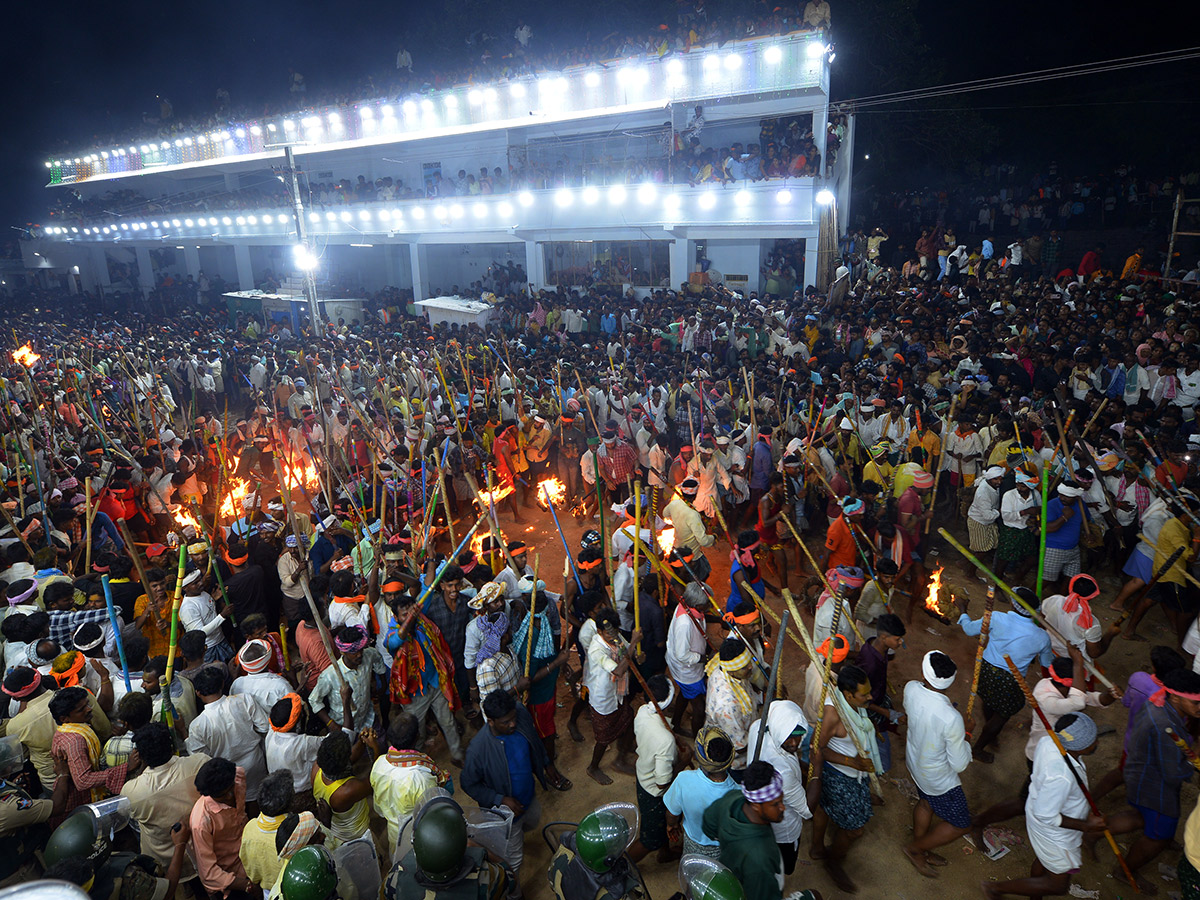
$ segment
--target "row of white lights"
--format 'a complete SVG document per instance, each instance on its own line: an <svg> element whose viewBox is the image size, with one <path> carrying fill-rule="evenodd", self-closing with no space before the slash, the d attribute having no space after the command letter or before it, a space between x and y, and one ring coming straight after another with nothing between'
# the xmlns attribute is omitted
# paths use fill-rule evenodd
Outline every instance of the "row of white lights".
<svg viewBox="0 0 1200 900"><path fill-rule="evenodd" d="M277 215L268 214L153 220L149 222L125 222L108 226L86 227L47 227L44 232L54 236L72 234L96 235L164 228L203 228L227 226L289 225L294 217L281 212ZM347 210L308 213L309 222L369 223L373 221L403 223L405 215L401 208L373 211L363 209L354 214ZM466 205L458 203L434 205L428 213L420 204L409 209L412 220L424 221L429 213L438 221L463 218L469 212L475 219L486 219L493 206L489 203L478 201ZM553 202L559 209L571 208L577 201L590 206L600 202L601 190L595 186L576 191L561 189L553 194ZM637 187L632 193L640 205L652 205L659 197L658 185L647 183ZM627 204L629 193L623 185L609 187L606 194L609 205L616 206ZM721 191L707 190L699 193L697 204L703 210L714 209ZM662 196L663 208L673 214L681 208L683 198L674 192ZM733 205L744 208L754 203L755 194L743 189L732 194ZM515 207L508 200L494 204L495 213L502 219L511 218ZM786 205L793 201L793 192L783 187L773 195L777 204ZM518 206L529 208L537 201L531 192L521 192L515 196ZM831 191L822 188L814 198L819 205L829 205L835 199Z"/></svg>
<svg viewBox="0 0 1200 900"><path fill-rule="evenodd" d="M159 150L225 142L245 138L247 133L261 137L264 127L256 124L247 128L239 127L232 132L225 130L203 135L128 147L128 153L149 154ZM310 138L327 126L334 137L344 131L343 115L335 111L324 116L310 115L300 120L299 126ZM732 73L741 68L744 59L737 53L721 54L711 53L704 58L703 67L707 77L716 79L722 70ZM570 86L567 77L542 77L537 83L540 99L547 105L560 105ZM622 87L635 88L647 85L651 76L645 66L627 65L615 70L615 78ZM127 155L124 147L82 157L44 162L47 169L72 164L78 165ZM429 114L436 112L437 104L427 96L419 101L408 99L399 104L402 111L410 120L420 113ZM467 102L474 106L495 103L500 95L495 87L471 88L466 95ZM685 82L683 62L672 58L666 65L668 87L681 87ZM384 127L394 127L397 113L391 104L384 104L377 109ZM765 62L773 66L782 61L782 50L777 44L765 49L763 56ZM816 60L830 49L818 41L811 41L806 50L808 58ZM595 89L602 84L602 75L596 71L589 71L581 77L586 88ZM528 95L525 82L511 82L507 92L516 100ZM442 95L442 103L449 112L459 107L459 94L451 92ZM376 109L364 105L358 112L364 123L375 119ZM297 132L297 123L289 118L281 123L285 133ZM264 126L271 134L279 130L273 122Z"/></svg>

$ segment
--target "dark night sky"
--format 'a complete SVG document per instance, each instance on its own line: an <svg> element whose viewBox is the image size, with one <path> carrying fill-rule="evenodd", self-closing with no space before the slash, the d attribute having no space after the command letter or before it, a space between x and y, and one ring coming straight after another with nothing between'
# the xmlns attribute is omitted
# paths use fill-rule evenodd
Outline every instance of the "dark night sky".
<svg viewBox="0 0 1200 900"><path fill-rule="evenodd" d="M7 226L38 220L44 205L44 155L65 138L79 152L92 134L133 126L161 91L172 99L178 116L210 105L217 86L225 85L238 100L284 93L288 66L302 70L312 88L387 68L404 34L419 67L431 64L423 17L474 22L472 10L507 19L527 13L536 37L572 33L576 27L617 27L622 11L642 8L636 0L620 0L598 8L591 0L515 1L487 5L478 0L431 4L296 0L210 0L200 3L66 1L48 4L10 4L5 11L6 51L0 63L9 92L7 126L0 135L0 222ZM831 0L838 54L833 73L835 97L840 98L1190 46L1187 4L1154 1L1137 4L1091 3L1081 18L1081 4L1049 0L1000 4L948 4L924 0ZM977 109L993 140L985 158L1029 162L1056 157L1065 170L1131 160L1148 173L1196 163L1200 65L1191 61L1109 75L972 94L957 100ZM890 123L910 113L890 111L861 118L859 150L873 153L858 177L886 185L911 186L936 182L939 171L917 169L889 138ZM915 70L895 33L912 34L914 21L928 50L927 66ZM954 105L937 100L920 102L920 109L937 111ZM733 1L709 0L710 13ZM962 171L950 161L941 163L948 172Z"/></svg>

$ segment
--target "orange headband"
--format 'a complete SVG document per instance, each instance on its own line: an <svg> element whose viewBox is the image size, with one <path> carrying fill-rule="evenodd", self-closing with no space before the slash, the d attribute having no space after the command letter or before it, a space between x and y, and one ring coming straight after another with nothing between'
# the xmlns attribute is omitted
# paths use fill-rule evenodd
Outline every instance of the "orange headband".
<svg viewBox="0 0 1200 900"><path fill-rule="evenodd" d="M222 554L227 563L233 566L238 566L243 564L248 561L248 553L245 554L239 557L232 557L227 550L222 552Z"/></svg>
<svg viewBox="0 0 1200 900"><path fill-rule="evenodd" d="M288 732L296 726L302 709L302 700L299 695L293 692L285 695L283 699L289 700L291 704L291 711L288 719L283 726L277 726L271 723L272 730L276 732Z"/></svg>
<svg viewBox="0 0 1200 900"><path fill-rule="evenodd" d="M85 655L81 652L75 651L75 658L71 665L65 670L61 672L56 672L52 671L51 673L60 688L78 685L79 679L78 675L83 668L85 663Z"/></svg>
<svg viewBox="0 0 1200 900"><path fill-rule="evenodd" d="M404 586L402 582L398 581L391 581L383 584L381 590L385 593L396 593L404 591Z"/></svg>
<svg viewBox="0 0 1200 900"><path fill-rule="evenodd" d="M585 571L589 571L602 565L603 559L601 558L586 562L581 561L576 563L577 568Z"/></svg>
<svg viewBox="0 0 1200 900"><path fill-rule="evenodd" d="M727 623L739 625L749 625L758 622L761 616L760 611L756 608L753 612L742 616L735 616L731 613L724 614L723 618Z"/></svg>
<svg viewBox="0 0 1200 900"><path fill-rule="evenodd" d="M840 663L844 661L849 654L849 646L844 636L837 634L830 638L827 638L817 649L818 654L824 657L828 657L830 650L831 643L836 639L840 639L840 646L834 645L833 652L833 663Z"/></svg>

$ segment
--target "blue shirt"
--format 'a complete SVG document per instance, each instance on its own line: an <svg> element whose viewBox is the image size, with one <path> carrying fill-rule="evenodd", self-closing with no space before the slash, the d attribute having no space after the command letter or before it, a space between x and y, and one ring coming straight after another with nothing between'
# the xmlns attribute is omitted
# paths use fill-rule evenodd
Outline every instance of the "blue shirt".
<svg viewBox="0 0 1200 900"><path fill-rule="evenodd" d="M1057 549L1072 549L1078 547L1082 524L1081 509L1086 516L1086 505L1081 502L1075 506L1072 516L1057 530L1053 532L1047 532L1046 539L1046 546ZM1048 523L1053 522L1063 515L1064 505L1060 498L1056 497L1048 501L1046 518Z"/></svg>
<svg viewBox="0 0 1200 900"><path fill-rule="evenodd" d="M760 571L756 571L757 579L751 582L747 575L747 582L754 593L749 597L743 597L740 587L734 578L735 574L745 568L740 561L736 561L731 564L730 578L731 592L727 602L726 611L731 613L744 598L756 601L765 598L765 584L762 579Z"/></svg>
<svg viewBox="0 0 1200 900"><path fill-rule="evenodd" d="M601 329L608 334L615 334L617 326L617 321L615 315L611 313L602 316L601 321Z"/></svg>
<svg viewBox="0 0 1200 900"><path fill-rule="evenodd" d="M534 780L530 748L525 737L518 733L508 735L496 735L504 748L509 771L512 796L526 808L530 805L534 796Z"/></svg>
<svg viewBox="0 0 1200 900"><path fill-rule="evenodd" d="M770 479L773 469L773 458L770 444L760 439L754 446L753 451L752 474L749 486L754 489L766 490L769 486Z"/></svg>
<svg viewBox="0 0 1200 900"><path fill-rule="evenodd" d="M1054 658L1048 634L1031 619L1015 611L994 611L990 620L988 641L982 658L992 665L1006 672L1010 671L1003 657L1010 655L1019 672L1025 672L1036 657L1043 666L1049 667ZM967 636L976 636L981 632L982 618L974 621L965 613L960 616L958 623Z"/></svg>
<svg viewBox="0 0 1200 900"><path fill-rule="evenodd" d="M669 812L682 817L682 825L687 836L695 843L708 846L716 846L718 842L708 837L703 830L703 816L709 805L732 790L739 790L738 786L728 774L723 782L714 782L700 771L692 769L680 772L663 796L663 801Z"/></svg>

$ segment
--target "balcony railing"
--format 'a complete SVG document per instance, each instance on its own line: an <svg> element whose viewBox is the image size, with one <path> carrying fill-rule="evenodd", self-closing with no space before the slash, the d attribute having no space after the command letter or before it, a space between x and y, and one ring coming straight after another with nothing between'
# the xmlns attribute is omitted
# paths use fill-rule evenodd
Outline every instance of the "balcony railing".
<svg viewBox="0 0 1200 900"><path fill-rule="evenodd" d="M806 225L815 223L819 189L814 178L794 178L715 185L684 186L652 183L520 192L502 195L384 203L306 210L306 228L311 235L350 240L393 237L402 240L451 235L514 234L523 230L585 233L590 230L623 228L764 225ZM234 210L203 215L129 219L91 226L49 226L41 234L54 240L95 242L188 240L275 243L296 239L296 221L290 209L256 211Z"/></svg>
<svg viewBox="0 0 1200 900"><path fill-rule="evenodd" d="M827 90L827 49L823 33L798 33L792 35L752 39L649 61L640 59L607 66L575 67L557 74L545 74L489 84L466 85L391 102L378 100L269 119L250 120L224 128L165 140L96 149L80 157L46 159L50 186L114 179L148 173L279 158L286 143L305 153L331 151L624 113L701 102L720 97L794 92L811 89Z"/></svg>

